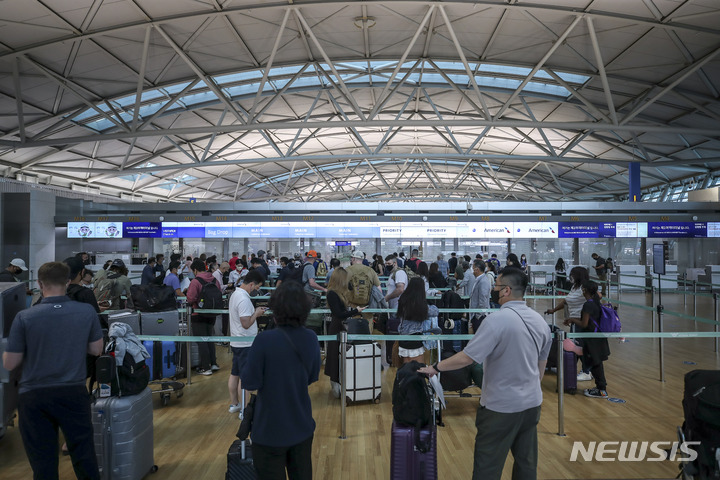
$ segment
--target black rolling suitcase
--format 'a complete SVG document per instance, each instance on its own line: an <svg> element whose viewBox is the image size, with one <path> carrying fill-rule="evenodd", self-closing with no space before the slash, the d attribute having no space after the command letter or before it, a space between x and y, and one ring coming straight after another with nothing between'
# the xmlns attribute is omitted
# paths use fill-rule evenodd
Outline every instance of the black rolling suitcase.
<svg viewBox="0 0 720 480"><path fill-rule="evenodd" d="M227 468L225 480L248 480L257 479L257 475L254 466L252 456L252 450L248 441L239 439L234 441L229 450L227 456ZM244 406L246 403L245 390L242 391L241 401Z"/></svg>
<svg viewBox="0 0 720 480"><path fill-rule="evenodd" d="M694 370L687 373L684 380L684 396L682 402L685 420L680 433L680 441L691 442L700 442L699 445L690 445L699 454L694 461L682 463L682 472L688 477L702 480L720 478L720 465L718 459L720 447L720 370Z"/></svg>
<svg viewBox="0 0 720 480"><path fill-rule="evenodd" d="M563 354L563 358L564 380L563 385L565 393L574 394L577 392L577 365L578 357L574 352L564 351ZM557 368L557 342L555 339L554 334L558 327L550 326L552 337L551 349L546 364L546 368Z"/></svg>

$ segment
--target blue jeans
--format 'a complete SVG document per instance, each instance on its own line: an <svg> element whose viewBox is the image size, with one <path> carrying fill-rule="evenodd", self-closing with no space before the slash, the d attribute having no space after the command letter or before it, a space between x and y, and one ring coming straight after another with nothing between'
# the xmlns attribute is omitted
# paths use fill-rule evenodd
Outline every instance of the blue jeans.
<svg viewBox="0 0 720 480"><path fill-rule="evenodd" d="M25 449L36 480L58 480L58 428L62 429L72 461L77 479L100 480L94 444L89 395L85 386L74 386L33 389L20 395L18 405L19 427Z"/></svg>

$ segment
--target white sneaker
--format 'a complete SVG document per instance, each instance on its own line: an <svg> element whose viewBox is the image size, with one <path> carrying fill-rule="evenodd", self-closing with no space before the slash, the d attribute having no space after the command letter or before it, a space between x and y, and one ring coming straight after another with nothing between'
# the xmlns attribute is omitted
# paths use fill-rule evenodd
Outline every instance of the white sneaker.
<svg viewBox="0 0 720 480"><path fill-rule="evenodd" d="M593 378L592 374L583 372L579 372L577 376L577 381L588 381L593 380Z"/></svg>
<svg viewBox="0 0 720 480"><path fill-rule="evenodd" d="M242 406L238 403L239 404L231 404L228 410L230 414L231 413L236 413L241 411L242 410Z"/></svg>
<svg viewBox="0 0 720 480"><path fill-rule="evenodd" d="M208 370L198 369L196 373L199 375L210 376L212 375L212 370Z"/></svg>
<svg viewBox="0 0 720 480"><path fill-rule="evenodd" d="M212 365L210 370L214 372L220 370L220 367L216 364L214 364Z"/></svg>

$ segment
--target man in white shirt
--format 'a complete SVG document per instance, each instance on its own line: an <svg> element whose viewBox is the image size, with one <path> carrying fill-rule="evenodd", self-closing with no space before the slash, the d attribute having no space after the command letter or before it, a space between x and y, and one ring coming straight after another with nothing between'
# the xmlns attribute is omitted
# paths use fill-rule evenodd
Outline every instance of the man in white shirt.
<svg viewBox="0 0 720 480"><path fill-rule="evenodd" d="M389 269L389 277L387 283L387 292L385 299L388 303L391 309L397 309L400 295L403 293L408 281L408 274L402 269L397 267L397 259L392 255L388 255L385 259L385 264L388 271ZM399 325L399 320L394 313L389 314L388 329L388 333L396 333Z"/></svg>
<svg viewBox="0 0 720 480"><path fill-rule="evenodd" d="M250 270L245 277L241 285L235 291L230 298L229 305L229 324L231 337L255 337L258 332L256 319L266 311L265 307L254 308L250 295L254 291L258 290L264 284L264 278L258 270ZM229 413L241 412L244 406L239 403L242 385L240 375L245 363L252 341L236 341L230 343L233 357L231 374L228 381L228 386L231 402Z"/></svg>

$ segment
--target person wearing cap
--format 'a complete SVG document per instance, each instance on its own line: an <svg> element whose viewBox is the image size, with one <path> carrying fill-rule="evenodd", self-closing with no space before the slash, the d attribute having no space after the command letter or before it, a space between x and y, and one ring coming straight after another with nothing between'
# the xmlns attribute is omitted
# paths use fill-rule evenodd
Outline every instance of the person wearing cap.
<svg viewBox="0 0 720 480"><path fill-rule="evenodd" d="M0 282L18 282L22 281L17 277L22 273L28 270L24 261L19 258L14 258L10 263L8 267L4 271L0 273Z"/></svg>
<svg viewBox="0 0 720 480"><path fill-rule="evenodd" d="M82 284L82 280L86 271L82 259L76 256L66 258L63 262L70 268L69 278L70 282L67 287L66 294L72 300L91 305L97 313L100 313L100 309L97 303L95 296L91 290Z"/></svg>
<svg viewBox="0 0 720 480"><path fill-rule="evenodd" d="M319 290L323 292L327 292L327 289L318 284L315 279L315 273L314 262L317 258L317 253L315 250L311 250L307 253L304 264L303 262L302 284L307 294L314 294L314 290Z"/></svg>
<svg viewBox="0 0 720 480"><path fill-rule="evenodd" d="M372 267L362 264L365 257L364 251L356 250L352 253L351 260L351 265L346 268L349 284L353 286L353 278L364 278L369 279L370 285L366 301L362 302L358 302L357 295L350 294L348 304L352 308L367 307L369 303L371 294L371 290L374 285L380 288L380 281L377 273ZM370 331L372 331L374 325L372 313L363 313L362 317L369 322ZM385 343L384 340L381 344L382 352L384 355ZM381 356L384 366L387 366L385 360L385 356Z"/></svg>
<svg viewBox="0 0 720 480"><path fill-rule="evenodd" d="M109 309L117 309L124 308L124 303L120 297L123 295L130 297L131 282L127 276L128 270L122 259L116 258L109 267L107 275L100 280L95 282L95 293L97 298L98 292L103 291L103 283L112 282L108 304L98 302L101 311Z"/></svg>

